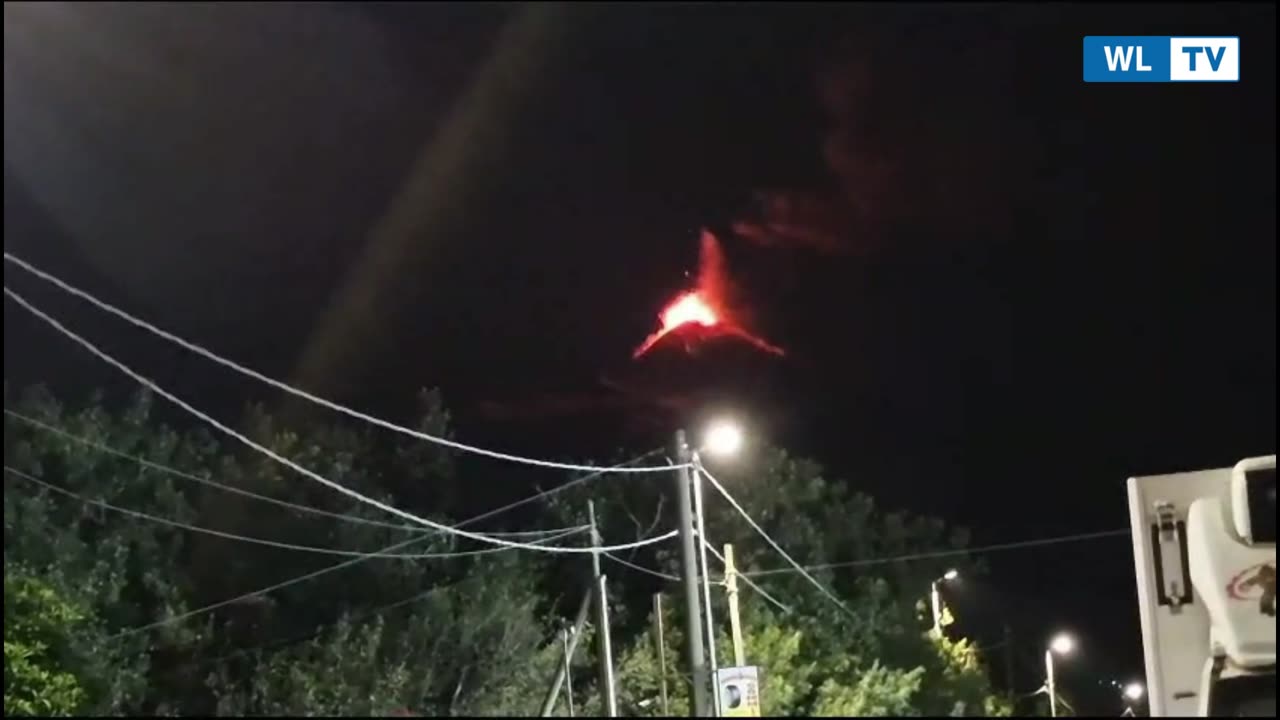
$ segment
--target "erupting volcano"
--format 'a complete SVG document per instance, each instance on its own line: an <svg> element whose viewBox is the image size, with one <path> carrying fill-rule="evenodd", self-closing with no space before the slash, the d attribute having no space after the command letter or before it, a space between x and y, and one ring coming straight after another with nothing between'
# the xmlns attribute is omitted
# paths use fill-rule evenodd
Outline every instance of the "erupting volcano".
<svg viewBox="0 0 1280 720"><path fill-rule="evenodd" d="M698 279L695 289L682 293L665 306L659 315L661 326L634 351L633 359L642 356L664 337L683 328L700 328L706 336L727 335L736 336L769 353L784 355L783 350L748 332L730 311L729 295L731 284L724 270L724 259L716 238L709 232L703 231L701 238Z"/></svg>

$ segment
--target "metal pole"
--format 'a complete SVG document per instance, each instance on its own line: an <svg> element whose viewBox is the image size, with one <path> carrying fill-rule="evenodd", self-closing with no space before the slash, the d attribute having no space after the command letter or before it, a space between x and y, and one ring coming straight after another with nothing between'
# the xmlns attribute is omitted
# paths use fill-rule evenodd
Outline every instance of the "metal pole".
<svg viewBox="0 0 1280 720"><path fill-rule="evenodd" d="M725 568L725 582L727 590L735 667L742 667L746 665L744 644L741 630L738 599L738 592L733 548L732 544L726 544L724 548Z"/></svg>
<svg viewBox="0 0 1280 720"><path fill-rule="evenodd" d="M697 557L694 542L692 508L689 471L690 453L683 430L678 430L675 436L675 449L678 465L675 476L681 547L681 566L686 608L686 653L692 677L692 692L691 715L695 717L710 717L708 700L709 680L704 656L702 623L698 599L697 572Z"/></svg>
<svg viewBox="0 0 1280 720"><path fill-rule="evenodd" d="M1004 624L1004 639L1005 645L1004 652L1005 674L1006 685L1007 691L1010 697L1015 697L1016 693L1016 686L1014 674L1014 661L1013 632L1009 624Z"/></svg>
<svg viewBox="0 0 1280 720"><path fill-rule="evenodd" d="M706 628L707 655L710 675L714 679L718 666L715 639L715 625L712 613L710 582L710 569L707 559L707 547L709 543L706 538L703 505L702 480L701 466L698 455L693 453L694 472L692 481L695 509L695 517L699 542L700 566L702 581L702 589ZM719 693L713 686L712 691L712 709L715 716L720 716L720 702Z"/></svg>
<svg viewBox="0 0 1280 720"><path fill-rule="evenodd" d="M668 700L667 681L666 675L667 671L667 665L665 655L665 642L662 611L662 593L655 593L653 597L653 612L655 620L656 641L659 663L660 694L662 711L663 716L670 717Z"/></svg>
<svg viewBox="0 0 1280 720"><path fill-rule="evenodd" d="M612 664L612 654L607 600L606 577L602 575L597 579L596 590L598 601L600 648L602 674L602 691L607 717L618 717L616 692Z"/></svg>
<svg viewBox="0 0 1280 720"><path fill-rule="evenodd" d="M607 596L605 592L604 577L601 573L600 553L597 549L592 556L597 613L597 643L600 678L600 686L607 717L617 717L616 690L614 686L608 619ZM588 510L592 545L596 548L600 547L600 535L598 534L593 502L588 500Z"/></svg>
<svg viewBox="0 0 1280 720"><path fill-rule="evenodd" d="M581 636L590 611L593 597L593 593L590 589L584 596L575 620L569 639L567 653L571 661ZM565 681L567 665L559 667L542 705L540 716L549 717L554 709L561 687Z"/></svg>
<svg viewBox="0 0 1280 720"><path fill-rule="evenodd" d="M938 586L938 582L935 578L931 583L931 600L933 623L933 630L936 637L941 637L942 629L942 622L941 600Z"/></svg>
<svg viewBox="0 0 1280 720"><path fill-rule="evenodd" d="M566 696L567 698L569 717L575 717L575 711L571 670L570 664L571 660L569 650L569 629L562 629L561 634L563 650L563 659L566 684Z"/></svg>
<svg viewBox="0 0 1280 720"><path fill-rule="evenodd" d="M588 510L590 534L591 541L593 548L597 548L601 545L597 527L593 501L587 500ZM597 550L591 553L592 562L593 580L598 579L601 575L601 565L600 552Z"/></svg>
<svg viewBox="0 0 1280 720"><path fill-rule="evenodd" d="M1045 650L1046 678L1046 689L1049 696L1050 703L1051 717L1057 717L1057 711L1056 684L1055 682L1053 658L1051 649Z"/></svg>

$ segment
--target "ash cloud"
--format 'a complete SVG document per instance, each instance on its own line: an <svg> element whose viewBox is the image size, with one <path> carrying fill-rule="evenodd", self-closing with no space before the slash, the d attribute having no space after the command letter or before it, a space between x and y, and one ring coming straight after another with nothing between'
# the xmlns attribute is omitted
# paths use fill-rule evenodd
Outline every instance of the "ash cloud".
<svg viewBox="0 0 1280 720"><path fill-rule="evenodd" d="M827 180L814 188L773 188L757 192L753 209L732 225L735 236L754 245L823 254L870 254L885 249L903 225L941 231L927 234L958 237L1005 220L1009 185L1001 171L1022 151L1016 113L1008 112L1013 70L989 58L1000 53L982 53L983 43L959 47L954 38L971 35L957 29L957 22L930 26L879 27L847 40L816 73L815 92L826 122L807 150L820 156ZM1006 32L997 24L986 23L984 36ZM972 17L966 25L982 21Z"/></svg>

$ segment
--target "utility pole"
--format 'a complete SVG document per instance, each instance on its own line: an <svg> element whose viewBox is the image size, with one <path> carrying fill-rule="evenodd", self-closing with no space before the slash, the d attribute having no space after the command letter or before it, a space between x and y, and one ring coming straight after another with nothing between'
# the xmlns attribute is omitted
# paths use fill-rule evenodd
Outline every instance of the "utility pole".
<svg viewBox="0 0 1280 720"><path fill-rule="evenodd" d="M1014 675L1014 661L1013 632L1009 624L1005 623L1003 628L1004 632L1004 651L1005 677L1006 686L1011 698L1016 696L1016 685Z"/></svg>
<svg viewBox="0 0 1280 720"><path fill-rule="evenodd" d="M732 544L726 544L724 548L725 570L725 584L727 590L735 667L742 667L746 665L744 644L741 629L738 600L737 575Z"/></svg>
<svg viewBox="0 0 1280 720"><path fill-rule="evenodd" d="M717 675L718 666L715 637L715 625L712 612L712 600L710 588L710 569L707 557L707 549L709 542L706 537L702 488L701 463L696 451L692 456L694 471L692 478L692 484L696 529L699 543L700 567L703 600L705 613L706 643L709 675L713 678ZM717 688L712 687L712 709L714 716L720 716L720 694Z"/></svg>
<svg viewBox="0 0 1280 720"><path fill-rule="evenodd" d="M598 657L600 669L600 688L606 717L617 717L617 701L613 674L607 600L606 581L601 572L600 553L597 549L592 555L593 571L597 613ZM592 544L593 548L600 548L600 536L598 532L593 502L588 500L588 511Z"/></svg>
<svg viewBox="0 0 1280 720"><path fill-rule="evenodd" d="M1053 658L1051 649L1046 649L1045 653L1046 675L1046 690L1049 696L1051 717L1057 717L1057 706L1056 687Z"/></svg>
<svg viewBox="0 0 1280 720"><path fill-rule="evenodd" d="M942 636L942 603L937 581L936 579L931 582L931 603L933 623L933 630L935 637L940 639Z"/></svg>
<svg viewBox="0 0 1280 720"><path fill-rule="evenodd" d="M677 430L675 437L677 467L675 476L681 547L681 564L686 610L686 643L687 657L692 676L692 693L691 714L695 717L710 717L708 699L709 681L703 647L703 631L698 597L697 558L694 540L691 493L689 467L691 460L684 430Z"/></svg>
<svg viewBox="0 0 1280 720"><path fill-rule="evenodd" d="M568 663L571 662L584 629L592 605L593 593L590 589L584 596L569 636L568 646L565 651L568 658L566 662L559 667L542 705L540 716L547 717L551 715L557 700L561 688L567 677Z"/></svg>
<svg viewBox="0 0 1280 720"><path fill-rule="evenodd" d="M570 665L571 661L569 650L569 629L562 629L561 633L563 653L563 659L568 707L569 717L575 717L575 711L571 669Z"/></svg>
<svg viewBox="0 0 1280 720"><path fill-rule="evenodd" d="M666 672L667 674L667 665L665 655L665 642L662 612L662 593L655 593L653 597L653 609L655 636L660 669L659 675L660 681L660 695L663 717L670 717L668 698Z"/></svg>

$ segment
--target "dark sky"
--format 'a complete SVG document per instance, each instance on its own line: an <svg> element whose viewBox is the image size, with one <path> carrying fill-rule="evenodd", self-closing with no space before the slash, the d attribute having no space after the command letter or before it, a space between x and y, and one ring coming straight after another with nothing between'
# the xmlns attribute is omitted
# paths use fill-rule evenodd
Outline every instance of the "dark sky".
<svg viewBox="0 0 1280 720"><path fill-rule="evenodd" d="M403 420L418 387L440 386L467 441L561 457L598 457L615 447L646 448L715 409L736 409L760 436L816 458L887 505L936 514L973 528L976 544L1126 527L1125 477L1222 465L1275 450L1275 5L889 5L633 4L553 6L365 4L91 5L5 4L5 248L268 373ZM1102 661L1133 675L1140 669L1131 552L1124 539L991 556L991 591L1023 610L1029 648L1053 625L1077 627ZM726 340L687 356L676 343L634 363L629 353L653 328L657 310L694 274L700 228L716 231L758 332L789 351L782 360ZM1241 35L1241 84L1087 85L1081 82L1080 40L1086 34ZM94 316L6 267L5 281L174 388L224 414L265 394L169 347ZM5 376L12 385L39 379L68 389L121 382L5 304Z"/></svg>

